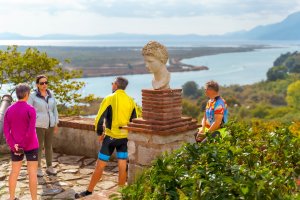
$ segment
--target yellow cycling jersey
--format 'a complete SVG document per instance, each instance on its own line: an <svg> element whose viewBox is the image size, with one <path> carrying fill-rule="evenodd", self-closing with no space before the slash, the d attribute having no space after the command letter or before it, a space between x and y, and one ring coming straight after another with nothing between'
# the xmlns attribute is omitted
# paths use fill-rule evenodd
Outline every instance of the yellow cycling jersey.
<svg viewBox="0 0 300 200"><path fill-rule="evenodd" d="M103 125L105 121L105 134L113 138L120 139L127 138L128 134L128 130L122 129L122 127L127 125L133 118L137 118L136 105L132 97L128 96L124 90L118 89L112 94L104 98L100 105L98 113L95 120L95 129L98 135L101 135L103 132Z"/></svg>

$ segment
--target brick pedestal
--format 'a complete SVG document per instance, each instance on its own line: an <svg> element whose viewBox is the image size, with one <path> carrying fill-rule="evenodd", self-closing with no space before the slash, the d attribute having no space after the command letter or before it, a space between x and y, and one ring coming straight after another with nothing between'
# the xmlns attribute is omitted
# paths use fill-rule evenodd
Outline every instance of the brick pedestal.
<svg viewBox="0 0 300 200"><path fill-rule="evenodd" d="M150 90L146 89L142 91L142 118L135 119L126 127L129 131L129 141L128 145L129 159L129 173L128 182L131 183L142 169L150 165L152 160L159 156L162 152L171 151L180 147L184 142L194 142L194 134L197 130L198 126L196 120L189 117L182 117L182 89L158 90Z"/></svg>
<svg viewBox="0 0 300 200"><path fill-rule="evenodd" d="M131 131L135 132L144 133L148 133L162 135L169 135L196 129L197 127L197 121L189 117L182 117L182 89L158 90L148 90L144 89L146 90L142 90L142 118L134 119L132 123L129 124L127 128Z"/></svg>

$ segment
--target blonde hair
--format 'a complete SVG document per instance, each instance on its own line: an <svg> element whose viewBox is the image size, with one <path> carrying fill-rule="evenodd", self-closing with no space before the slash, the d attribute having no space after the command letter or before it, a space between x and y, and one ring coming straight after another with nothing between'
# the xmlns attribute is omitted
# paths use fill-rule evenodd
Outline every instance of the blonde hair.
<svg viewBox="0 0 300 200"><path fill-rule="evenodd" d="M166 64L168 60L169 57L167 49L165 46L155 41L150 41L143 47L142 51L142 55L145 56L152 56L156 58L162 62L164 64Z"/></svg>

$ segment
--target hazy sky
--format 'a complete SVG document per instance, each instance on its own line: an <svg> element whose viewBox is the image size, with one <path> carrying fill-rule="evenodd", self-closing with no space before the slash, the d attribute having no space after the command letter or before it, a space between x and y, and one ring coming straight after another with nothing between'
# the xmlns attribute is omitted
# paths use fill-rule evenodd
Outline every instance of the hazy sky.
<svg viewBox="0 0 300 200"><path fill-rule="evenodd" d="M221 34L246 29L250 29L258 25L263 25L280 21L295 11L300 11L300 0L117 0L10 0L0 0L0 32L12 32L30 36L37 36L45 34L58 33L85 35L91 35L121 32L129 33L160 34L166 33L173 34Z"/></svg>

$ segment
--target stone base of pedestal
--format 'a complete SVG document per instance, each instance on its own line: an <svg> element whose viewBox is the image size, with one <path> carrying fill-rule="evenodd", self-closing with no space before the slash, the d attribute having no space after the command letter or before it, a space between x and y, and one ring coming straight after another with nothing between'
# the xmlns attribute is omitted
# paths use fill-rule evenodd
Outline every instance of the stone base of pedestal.
<svg viewBox="0 0 300 200"><path fill-rule="evenodd" d="M177 149L185 143L195 143L194 134L196 130L191 130L172 135L160 135L144 133L136 132L130 132L128 138L129 142L128 143L129 161L128 172L128 183L132 183L135 179L143 170L144 168L148 167L151 163L156 158L164 152L170 152Z"/></svg>
<svg viewBox="0 0 300 200"><path fill-rule="evenodd" d="M129 164L128 183L132 183L142 170L146 167L150 165L152 161L164 152L168 151L169 152L178 148L184 143L190 143L195 142L194 135L198 128L197 121L189 117L182 117L182 89L154 90L144 89L142 92L142 118L135 119L125 128L129 130L128 142Z"/></svg>

